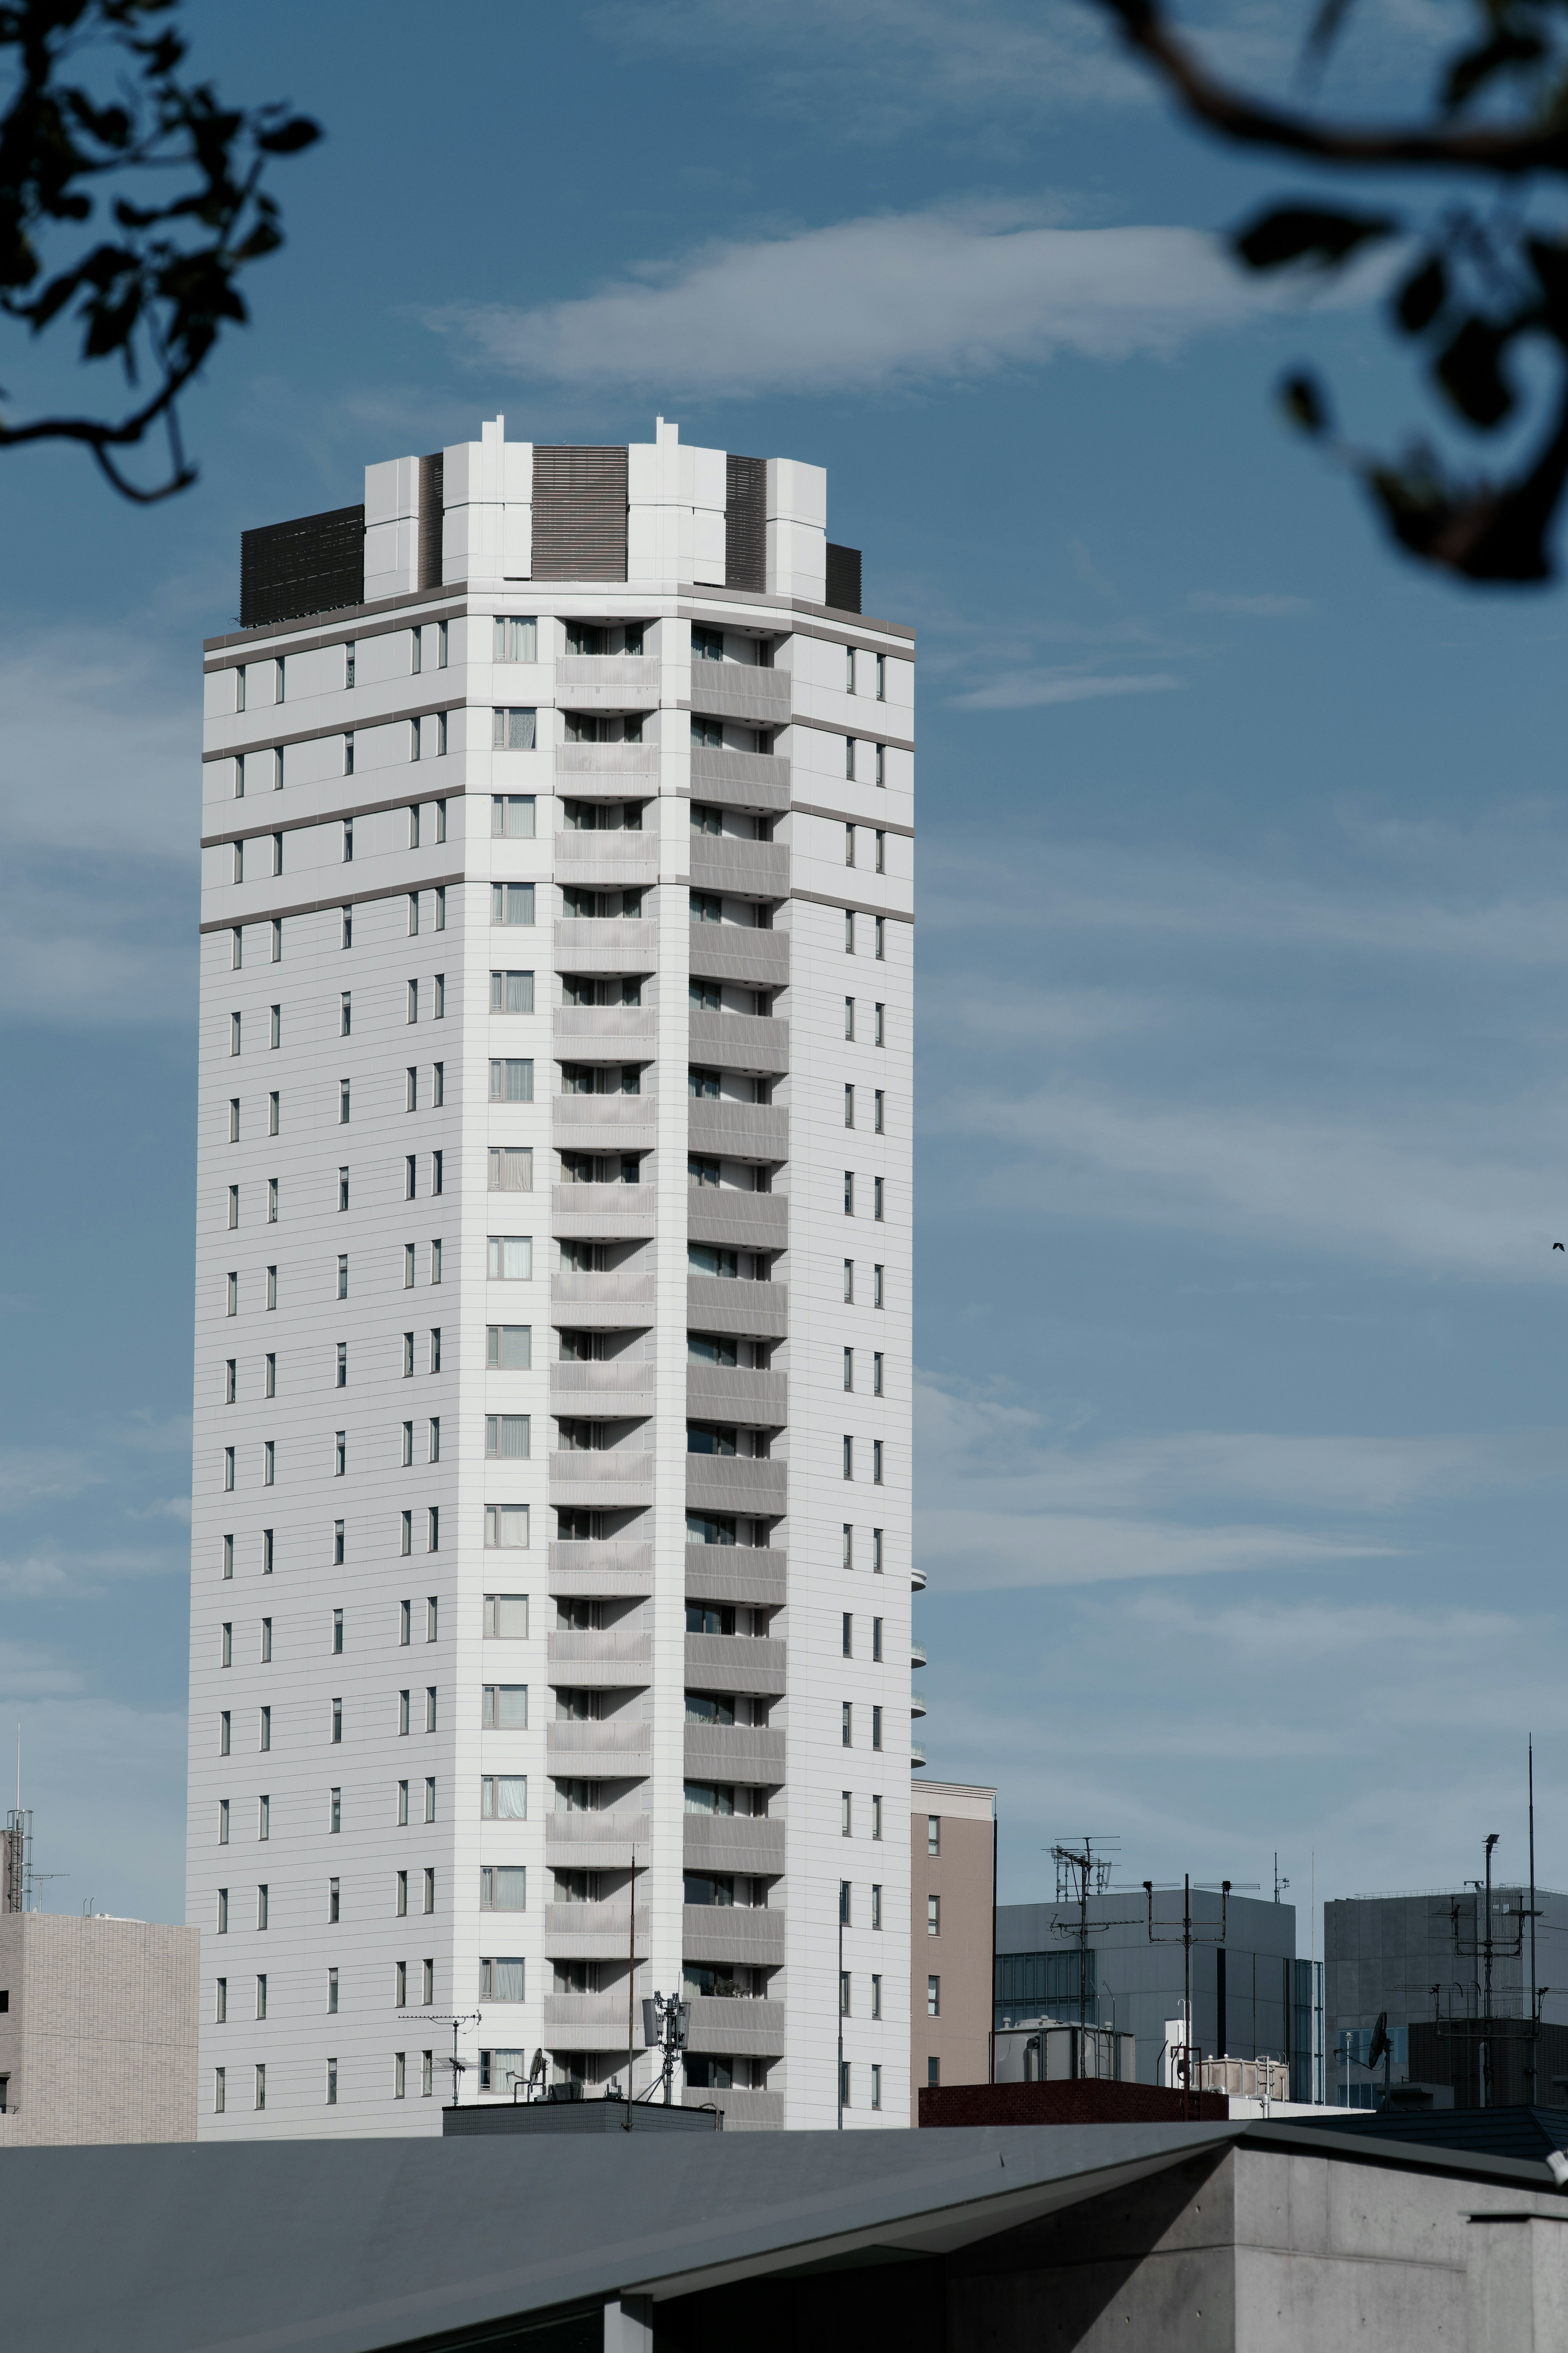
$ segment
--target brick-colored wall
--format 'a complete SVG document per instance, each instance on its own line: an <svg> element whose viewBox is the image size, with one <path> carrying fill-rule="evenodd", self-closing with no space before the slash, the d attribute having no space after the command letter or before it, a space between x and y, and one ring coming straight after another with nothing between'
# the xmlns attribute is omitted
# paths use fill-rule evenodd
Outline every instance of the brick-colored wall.
<svg viewBox="0 0 1568 2353"><path fill-rule="evenodd" d="M0 2074L7 2075L10 2113L0 2121L0 2146L180 2141L195 2138L199 1933L192 1928L124 1920L29 1913L0 1915L0 1985L10 1997L0 2021Z"/></svg>
<svg viewBox="0 0 1568 2353"><path fill-rule="evenodd" d="M924 2094L931 2058L939 2062L942 2084L986 2084L989 2078L993 1989L994 1797L991 1788L916 1780L911 1793L910 2046L911 2114L914 2095ZM928 1896L939 1896L939 1934L928 1932ZM939 1978L939 2015L928 2014L928 1978ZM929 1820L937 1817L939 1853L929 1853Z"/></svg>
<svg viewBox="0 0 1568 2353"><path fill-rule="evenodd" d="M919 2093L920 2126L966 2126L1228 2120L1228 2096L1214 2093L1192 2093L1184 2118L1184 2095L1180 2090L1156 2085L1083 2078L1014 2084L974 2084L936 2088L921 2087Z"/></svg>

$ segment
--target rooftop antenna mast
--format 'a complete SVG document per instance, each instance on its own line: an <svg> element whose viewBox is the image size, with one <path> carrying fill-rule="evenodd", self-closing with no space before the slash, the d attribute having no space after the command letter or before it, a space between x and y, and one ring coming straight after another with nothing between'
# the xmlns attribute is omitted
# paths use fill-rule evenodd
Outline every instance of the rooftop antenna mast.
<svg viewBox="0 0 1568 2353"><path fill-rule="evenodd" d="M1057 1869L1057 1904L1074 1905L1078 1915L1076 1929L1059 1919L1053 1923L1052 1934L1076 1934L1079 1951L1078 2022L1080 2029L1088 2025L1089 1936L1092 1926L1095 1932L1131 1923L1128 1920L1108 1919L1090 1924L1089 1917L1090 1896L1110 1893L1110 1877L1114 1859L1110 1850L1120 1847L1120 1836L1083 1834L1072 1842L1056 1842L1049 1851Z"/></svg>
<svg viewBox="0 0 1568 2353"><path fill-rule="evenodd" d="M1516 1930L1511 1945L1497 1938L1493 1932L1492 1856L1501 1834L1488 1833L1485 1841L1485 1880L1472 1883L1485 1906L1484 1927L1467 1947L1462 1939L1459 1920L1460 1899L1456 1899L1449 1909L1456 1953L1483 1960L1481 2016L1485 2022L1484 2038L1479 2043L1479 2105L1486 2109L1495 2105L1492 2051L1493 1985L1493 1959L1521 1957L1524 1947L1524 1919L1521 1912L1516 1914Z"/></svg>
<svg viewBox="0 0 1568 2353"><path fill-rule="evenodd" d="M1191 1908L1192 1884L1189 1874L1184 1874L1184 1913L1180 1937L1155 1935L1152 1881L1142 1882L1147 1902L1148 1932L1151 1944L1182 1943L1184 1954L1183 2043L1180 2061L1182 2078L1184 2120L1189 2119L1194 2045L1192 2031L1191 1982L1191 1954L1194 1943L1224 1946L1226 1937L1228 1896L1233 1884L1227 1878L1220 1883L1221 1915L1217 1936L1208 1936L1194 1927Z"/></svg>

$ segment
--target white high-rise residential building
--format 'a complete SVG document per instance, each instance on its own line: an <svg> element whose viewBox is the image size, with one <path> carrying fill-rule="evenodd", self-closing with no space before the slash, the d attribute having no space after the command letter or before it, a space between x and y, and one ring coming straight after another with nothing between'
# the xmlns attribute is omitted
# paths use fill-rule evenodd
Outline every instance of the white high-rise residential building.
<svg viewBox="0 0 1568 2353"><path fill-rule="evenodd" d="M824 2127L910 2121L910 1508L912 631L860 616L858 554L827 543L824 470L681 446L673 424L631 448L510 443L498 418L473 442L366 468L364 503L245 534L241 631L206 643L188 1905L203 1937L201 2131L207 2137L437 2131L456 2038L464 2099L507 2096L541 2051L551 2080L604 2084L650 2084L641 1999L683 1988L690 2007L683 2094L743 2126Z"/></svg>

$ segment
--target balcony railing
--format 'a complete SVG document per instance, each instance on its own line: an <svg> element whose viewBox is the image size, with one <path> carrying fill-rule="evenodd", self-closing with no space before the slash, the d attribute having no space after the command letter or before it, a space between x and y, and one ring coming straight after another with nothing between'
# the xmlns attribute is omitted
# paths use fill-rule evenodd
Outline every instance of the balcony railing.
<svg viewBox="0 0 1568 2353"><path fill-rule="evenodd" d="M569 1413L586 1410L594 1399L607 1403L634 1395L652 1395L656 1367L652 1358L619 1358L607 1361L556 1361L550 1366L551 1394L563 1401L558 1409ZM580 1398L580 1406L569 1401Z"/></svg>
<svg viewBox="0 0 1568 2353"><path fill-rule="evenodd" d="M787 1249L789 1235L789 1196L782 1193L756 1193L737 1187L690 1185L687 1195L687 1229L689 1240L753 1251Z"/></svg>
<svg viewBox="0 0 1568 2353"><path fill-rule="evenodd" d="M727 2130L782 2130L784 2124L784 2098L783 2093L746 2089L707 2090L689 2088L682 2094L682 2104L689 2107L716 2106L722 2111Z"/></svg>
<svg viewBox="0 0 1568 2353"><path fill-rule="evenodd" d="M558 880L574 884L614 888L626 884L645 885L657 880L659 841L656 833L625 829L581 830L563 828L554 836L554 870Z"/></svg>
<svg viewBox="0 0 1568 2353"><path fill-rule="evenodd" d="M587 1050L600 1042L615 1049L646 1048L650 1054L657 1045L657 1015L651 1007L562 1006L554 1008L552 1024L554 1039L571 1049L571 1054L581 1060L615 1060L633 1058L618 1050L601 1057Z"/></svg>
<svg viewBox="0 0 1568 2353"><path fill-rule="evenodd" d="M733 1873L771 1876L781 1874L784 1867L787 1825L783 1819L710 1816L688 1813L683 1817L685 1868L702 1873Z"/></svg>
<svg viewBox="0 0 1568 2353"><path fill-rule="evenodd" d="M786 1645L784 1641L761 1637L686 1634L685 1639L685 1672L687 1686L698 1690L780 1694L785 1690Z"/></svg>
<svg viewBox="0 0 1568 2353"><path fill-rule="evenodd" d="M626 973L650 974L657 966L657 926L652 921L640 918L557 917L553 925L553 954L557 970L595 974Z"/></svg>
<svg viewBox="0 0 1568 2353"><path fill-rule="evenodd" d="M613 1869L617 1858L625 1864L630 1862L629 1850L634 1843L646 1848L649 1833L649 1817L647 1812L555 1811L544 1817L546 1852L554 1850L565 1852L568 1867L579 1863L591 1868L595 1862ZM591 1849L617 1850L617 1857L605 1853L595 1857Z"/></svg>
<svg viewBox="0 0 1568 2353"><path fill-rule="evenodd" d="M558 1271L551 1276L552 1304L588 1306L597 1304L652 1305L656 1298L656 1277L652 1272L624 1270L600 1272Z"/></svg>
<svg viewBox="0 0 1568 2353"><path fill-rule="evenodd" d="M656 1197L652 1186L617 1184L568 1183L553 1186L552 1192L552 1231L561 1238L617 1240L635 1239L653 1234L656 1214ZM573 1137L573 1148L586 1148L580 1137Z"/></svg>
<svg viewBox="0 0 1568 2353"><path fill-rule="evenodd" d="M689 1544L686 1547L686 1593L693 1599L752 1605L782 1605L787 1599L788 1555L786 1549L757 1546Z"/></svg>
<svg viewBox="0 0 1568 2353"><path fill-rule="evenodd" d="M639 1956L646 1953L647 1941L647 1913L639 1905L633 1928L626 1903L550 1903L544 1908L545 1957L620 1957L627 1954L629 1937L634 1935Z"/></svg>
<svg viewBox="0 0 1568 2353"><path fill-rule="evenodd" d="M745 1072L781 1073L789 1069L789 1023L782 1018L700 1010L689 1014L689 1050L692 1061Z"/></svg>
<svg viewBox="0 0 1568 2353"><path fill-rule="evenodd" d="M789 1157L789 1112L786 1107L706 1098L689 1098L688 1107L688 1142L691 1153L779 1164Z"/></svg>
<svg viewBox="0 0 1568 2353"><path fill-rule="evenodd" d="M788 1318L788 1288L786 1284L713 1276L688 1275L688 1315L689 1327L718 1334L780 1338L786 1334Z"/></svg>
<svg viewBox="0 0 1568 2353"><path fill-rule="evenodd" d="M690 974L749 987L781 987L788 984L790 972L790 934L785 931L722 923L692 923L689 948ZM652 970L651 963L638 969Z"/></svg>
<svg viewBox="0 0 1568 2353"><path fill-rule="evenodd" d="M657 1113L657 1098L651 1093L559 1093L551 1098L552 1123L557 1131L565 1131L562 1144L570 1149L574 1142L572 1130L586 1127L609 1128L626 1132L626 1141L633 1141L631 1131L654 1128Z"/></svg>
<svg viewBox="0 0 1568 2353"><path fill-rule="evenodd" d="M693 745L690 754L690 781L693 798L717 805L773 813L788 810L791 796L791 762L785 757L743 751Z"/></svg>
<svg viewBox="0 0 1568 2353"><path fill-rule="evenodd" d="M546 1725L546 1757L565 1759L588 1753L634 1759L651 1754L651 1726L644 1720L625 1721L618 1718L581 1721L554 1721ZM552 1634L552 1643L589 1639L582 1634ZM563 1761L561 1770L569 1773L576 1769ZM600 1641L616 1639L602 1633L597 1636Z"/></svg>
<svg viewBox="0 0 1568 2353"><path fill-rule="evenodd" d="M785 1913L781 1907L686 1905L683 1909L682 1947L686 1957L707 1962L776 1966L783 1964L785 1949Z"/></svg>
<svg viewBox="0 0 1568 2353"><path fill-rule="evenodd" d="M730 1512L764 1517L778 1516L787 1510L788 1466L784 1459L763 1460L743 1457L687 1453L686 1501L689 1510Z"/></svg>
<svg viewBox="0 0 1568 2353"><path fill-rule="evenodd" d="M554 765L560 792L570 797L578 788L573 780L597 777L625 781L631 784L656 783L658 776L658 752L655 744L565 744L555 746Z"/></svg>
<svg viewBox="0 0 1568 2353"><path fill-rule="evenodd" d="M774 1429L784 1424L787 1411L787 1377L781 1372L689 1364L687 1374L687 1409L689 1417L700 1420ZM726 1461L731 1458L689 1458L689 1472L694 1460Z"/></svg>
<svg viewBox="0 0 1568 2353"><path fill-rule="evenodd" d="M575 700L579 707L657 708L659 701L660 666L657 658L623 655L604 656L570 655L558 658L554 668L557 702L569 707ZM594 701L584 705L583 696L591 696Z"/></svg>
<svg viewBox="0 0 1568 2353"><path fill-rule="evenodd" d="M551 1594L568 1597L645 1594L652 1588L652 1546L648 1543L613 1539L600 1542L552 1542L549 1547L549 1588Z"/></svg>
<svg viewBox="0 0 1568 2353"><path fill-rule="evenodd" d="M791 712L792 672L773 668L697 659L691 662L689 701L692 711L744 723L775 726L788 724ZM694 747L694 759L703 747Z"/></svg>
<svg viewBox="0 0 1568 2353"><path fill-rule="evenodd" d="M547 2037L551 2030L594 2028L610 2035L618 2027L624 2048L628 2017L626 1996L605 1993L546 1994L544 1998L544 2022Z"/></svg>
<svg viewBox="0 0 1568 2353"><path fill-rule="evenodd" d="M788 845L692 833L689 867L691 888L731 895L774 900L787 897L790 886L791 854Z"/></svg>
<svg viewBox="0 0 1568 2353"><path fill-rule="evenodd" d="M604 1662L647 1664L651 1661L651 1635L647 1630L615 1629L554 1630L548 1634L548 1658L551 1667Z"/></svg>
<svg viewBox="0 0 1568 2353"><path fill-rule="evenodd" d="M786 1736L782 1730L751 1726L719 1726L687 1724L684 1730L684 1768L689 1777L705 1780L735 1781L773 1786L784 1781L786 1757Z"/></svg>
<svg viewBox="0 0 1568 2353"><path fill-rule="evenodd" d="M552 1501L575 1508L616 1508L651 1503L653 1496L653 1454L624 1447L556 1451L550 1454L550 1491Z"/></svg>
<svg viewBox="0 0 1568 2353"><path fill-rule="evenodd" d="M742 1996L732 1998L695 1996L690 1999L688 2047L695 2052L731 2053L737 2055L782 2056L784 2050L784 2004L781 2001Z"/></svg>

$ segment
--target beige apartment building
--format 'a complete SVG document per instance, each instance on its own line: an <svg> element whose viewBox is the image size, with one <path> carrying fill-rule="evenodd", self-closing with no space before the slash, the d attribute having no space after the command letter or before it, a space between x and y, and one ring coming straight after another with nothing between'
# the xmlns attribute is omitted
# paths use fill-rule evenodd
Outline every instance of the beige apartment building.
<svg viewBox="0 0 1568 2353"><path fill-rule="evenodd" d="M195 1928L99 1916L62 1915L0 1909L0 2147L188 2141L195 2138L200 1933Z"/></svg>
<svg viewBox="0 0 1568 2353"><path fill-rule="evenodd" d="M995 1882L995 1789L921 1779L912 1784L910 1805L911 1869L910 2105L917 2114L921 2087L988 2082L990 2077Z"/></svg>

